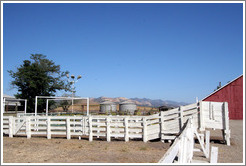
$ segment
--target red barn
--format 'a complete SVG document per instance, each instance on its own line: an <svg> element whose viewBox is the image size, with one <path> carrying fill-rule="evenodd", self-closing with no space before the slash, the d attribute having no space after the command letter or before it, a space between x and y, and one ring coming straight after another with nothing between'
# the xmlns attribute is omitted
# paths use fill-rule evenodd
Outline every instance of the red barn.
<svg viewBox="0 0 246 166"><path fill-rule="evenodd" d="M243 118L243 75L240 76L227 84L223 86L209 95L210 96L205 97L202 101L207 101L224 102L228 102L229 118L229 119L238 120L242 120Z"/></svg>

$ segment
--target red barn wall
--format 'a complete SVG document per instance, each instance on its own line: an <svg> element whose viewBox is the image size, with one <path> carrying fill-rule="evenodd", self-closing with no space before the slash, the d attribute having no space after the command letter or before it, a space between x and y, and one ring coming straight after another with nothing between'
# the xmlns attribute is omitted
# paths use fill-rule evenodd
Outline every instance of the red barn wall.
<svg viewBox="0 0 246 166"><path fill-rule="evenodd" d="M229 119L240 120L244 119L243 118L243 76L240 77L227 85L218 91L204 99L203 101L207 101L224 102L228 102L229 115Z"/></svg>

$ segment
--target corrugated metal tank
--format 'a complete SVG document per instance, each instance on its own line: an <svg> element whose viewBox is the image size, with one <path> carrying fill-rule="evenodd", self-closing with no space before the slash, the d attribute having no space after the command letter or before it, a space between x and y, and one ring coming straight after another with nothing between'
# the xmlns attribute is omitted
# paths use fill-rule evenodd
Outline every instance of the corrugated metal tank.
<svg viewBox="0 0 246 166"><path fill-rule="evenodd" d="M108 112L108 113L112 112L116 112L117 106L114 102L109 101L105 101L101 103L100 104L100 111L101 113L105 113Z"/></svg>
<svg viewBox="0 0 246 166"><path fill-rule="evenodd" d="M130 101L126 101L119 103L119 110L125 112L129 112L132 116L134 113L136 109L137 111L137 107L136 104Z"/></svg>

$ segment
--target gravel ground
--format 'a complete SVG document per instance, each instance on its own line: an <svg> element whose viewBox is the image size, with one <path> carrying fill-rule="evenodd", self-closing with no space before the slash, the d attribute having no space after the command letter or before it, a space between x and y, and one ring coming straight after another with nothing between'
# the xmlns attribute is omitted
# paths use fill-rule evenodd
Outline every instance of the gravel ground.
<svg viewBox="0 0 246 166"><path fill-rule="evenodd" d="M170 143L163 143L159 141L149 141L147 144L141 141L133 140L126 142L119 140L113 140L110 142L98 139L90 143L87 138L79 140L75 139L68 140L64 138L53 138L49 140L43 137L33 137L30 139L26 139L26 137L17 137L11 138L7 137L3 137L3 162L6 163L154 163L158 162L170 146ZM219 130L211 131L211 146L216 146L219 148L218 161L220 163L243 163L243 120L230 120L231 138L231 146L225 145L222 138L222 132Z"/></svg>

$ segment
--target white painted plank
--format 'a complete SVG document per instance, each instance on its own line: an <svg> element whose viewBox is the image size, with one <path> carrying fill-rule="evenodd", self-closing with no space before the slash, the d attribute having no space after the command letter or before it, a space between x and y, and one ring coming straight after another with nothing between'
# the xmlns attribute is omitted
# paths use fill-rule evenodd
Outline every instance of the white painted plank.
<svg viewBox="0 0 246 166"><path fill-rule="evenodd" d="M216 147L212 146L211 149L211 154L210 163L217 163L218 157L218 147Z"/></svg>

